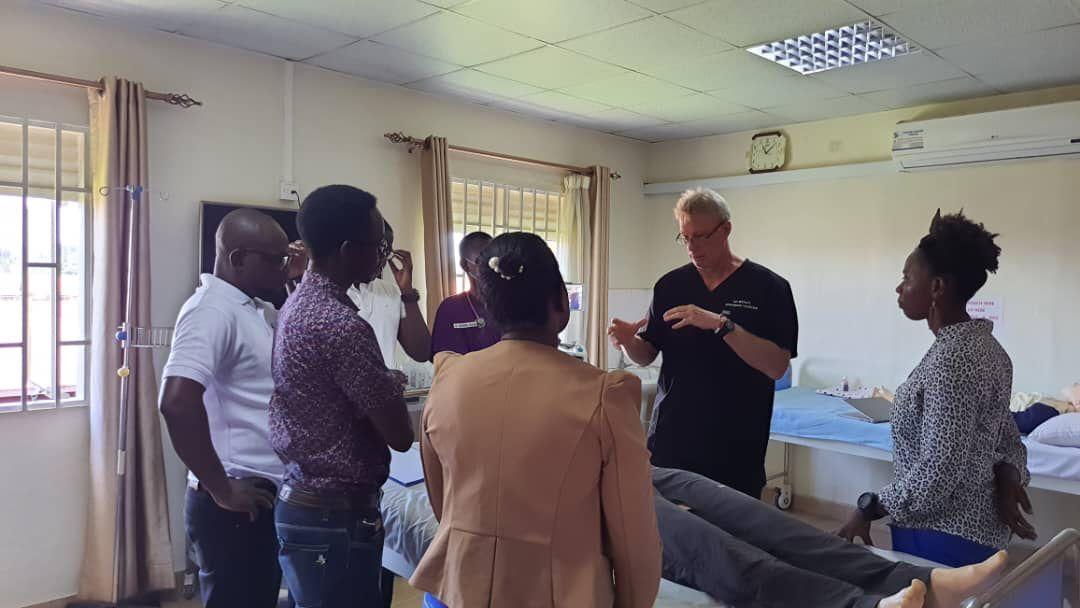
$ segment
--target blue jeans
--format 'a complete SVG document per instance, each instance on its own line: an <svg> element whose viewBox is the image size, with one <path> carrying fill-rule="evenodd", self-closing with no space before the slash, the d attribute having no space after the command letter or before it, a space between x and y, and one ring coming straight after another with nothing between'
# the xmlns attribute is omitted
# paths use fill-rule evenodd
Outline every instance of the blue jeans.
<svg viewBox="0 0 1080 608"><path fill-rule="evenodd" d="M260 509L256 522L251 522L248 514L228 511L218 506L207 492L189 487L186 494L185 517L186 532L195 551L195 561L199 567L199 586L201 599L205 608L273 608L277 607L281 578L281 573L277 559L278 545L274 527L274 514L268 509ZM267 488L273 490L273 484L266 482Z"/></svg>
<svg viewBox="0 0 1080 608"><path fill-rule="evenodd" d="M933 530L904 528L899 526L891 526L893 550L913 555L951 567L960 567L979 563L994 555L999 550L985 546L955 535Z"/></svg>
<svg viewBox="0 0 1080 608"><path fill-rule="evenodd" d="M384 533L381 516L378 510L326 510L303 507L278 500L275 512L276 529L280 545L279 560L285 580L298 608L381 608L383 604L381 585L382 571L381 567Z"/></svg>

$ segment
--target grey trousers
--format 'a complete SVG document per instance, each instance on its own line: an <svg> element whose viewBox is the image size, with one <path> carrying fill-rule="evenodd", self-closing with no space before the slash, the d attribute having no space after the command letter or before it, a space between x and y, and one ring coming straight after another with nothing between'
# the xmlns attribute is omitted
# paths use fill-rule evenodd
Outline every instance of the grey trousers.
<svg viewBox="0 0 1080 608"><path fill-rule="evenodd" d="M881 558L867 550L791 517L762 502L699 475L690 472L653 467L655 502L663 548L663 578L704 592L717 600L738 607L770 608L797 607L832 608L873 608L883 599L909 585L914 578L930 584L930 569ZM676 503L690 507L690 512L678 507Z"/></svg>

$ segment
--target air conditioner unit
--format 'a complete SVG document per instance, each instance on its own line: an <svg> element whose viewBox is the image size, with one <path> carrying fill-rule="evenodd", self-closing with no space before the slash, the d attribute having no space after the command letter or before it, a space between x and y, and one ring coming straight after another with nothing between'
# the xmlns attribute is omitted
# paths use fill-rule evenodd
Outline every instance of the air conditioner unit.
<svg viewBox="0 0 1080 608"><path fill-rule="evenodd" d="M894 131L892 151L894 160L901 171L907 171L977 165L989 163L1042 158L1080 157L1080 101L1037 106L931 120L899 123Z"/></svg>

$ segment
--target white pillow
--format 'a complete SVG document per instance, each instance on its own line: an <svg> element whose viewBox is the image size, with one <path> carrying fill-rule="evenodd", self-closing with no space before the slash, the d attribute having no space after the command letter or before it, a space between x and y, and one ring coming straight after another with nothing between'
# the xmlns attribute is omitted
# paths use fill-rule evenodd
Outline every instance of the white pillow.
<svg viewBox="0 0 1080 608"><path fill-rule="evenodd" d="M1080 412L1062 414L1054 417L1041 424L1029 435L1030 439L1046 444L1067 447L1080 447Z"/></svg>

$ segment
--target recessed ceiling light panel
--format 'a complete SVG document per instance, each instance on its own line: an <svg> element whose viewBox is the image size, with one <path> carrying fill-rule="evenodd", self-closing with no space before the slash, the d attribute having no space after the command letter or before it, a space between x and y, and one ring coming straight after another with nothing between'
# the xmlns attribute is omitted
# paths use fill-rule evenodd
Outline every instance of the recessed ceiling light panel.
<svg viewBox="0 0 1080 608"><path fill-rule="evenodd" d="M803 74L809 74L897 57L920 52L921 48L883 24L872 19L850 25L747 48L749 52Z"/></svg>

